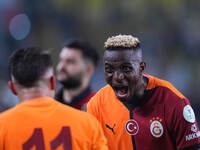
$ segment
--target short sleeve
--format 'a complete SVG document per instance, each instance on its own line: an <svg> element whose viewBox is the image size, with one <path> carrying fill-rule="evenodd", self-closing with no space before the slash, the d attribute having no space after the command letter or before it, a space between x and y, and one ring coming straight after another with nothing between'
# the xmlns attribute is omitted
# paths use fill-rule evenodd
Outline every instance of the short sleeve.
<svg viewBox="0 0 200 150"><path fill-rule="evenodd" d="M171 131L172 139L174 139L176 144L176 149L183 149L185 148L194 146L199 144L200 142L200 132L196 121L195 114L188 100L184 98L185 99L181 99L179 103L176 104L172 111L172 116L173 118L170 125Z"/></svg>

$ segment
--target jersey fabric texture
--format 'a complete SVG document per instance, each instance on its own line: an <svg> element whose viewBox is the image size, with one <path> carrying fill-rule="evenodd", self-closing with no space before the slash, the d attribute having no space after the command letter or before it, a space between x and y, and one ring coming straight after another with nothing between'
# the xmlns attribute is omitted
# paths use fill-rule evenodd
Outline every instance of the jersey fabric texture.
<svg viewBox="0 0 200 150"><path fill-rule="evenodd" d="M105 136L107 137L109 149L112 150L176 150L184 149L185 150L190 148L193 149L199 147L200 139L200 132L198 128L194 113L187 98L186 98L176 89L168 82L154 77L147 74L143 74L148 80L148 85L145 91L145 95L141 100L141 104L136 107L127 103L123 103L117 99L113 90L111 86L107 85L100 90L90 101L87 106L87 111L95 116L100 122L103 128Z"/></svg>
<svg viewBox="0 0 200 150"><path fill-rule="evenodd" d="M64 100L63 95L63 91L64 89L62 88L58 91L55 97L55 99L62 103L73 107L80 110L86 110L86 106L91 97L95 95L96 92L92 90L91 89L89 86L88 88L78 95L73 98L71 102L72 103L68 103Z"/></svg>
<svg viewBox="0 0 200 150"><path fill-rule="evenodd" d="M18 104L15 107L0 114L0 150L31 150L32 148L38 150L90 150L107 150L107 142L103 133L103 131L99 123L95 117L85 112L83 112L62 104L53 99L49 97L45 97L41 98L33 99L32 100Z"/></svg>

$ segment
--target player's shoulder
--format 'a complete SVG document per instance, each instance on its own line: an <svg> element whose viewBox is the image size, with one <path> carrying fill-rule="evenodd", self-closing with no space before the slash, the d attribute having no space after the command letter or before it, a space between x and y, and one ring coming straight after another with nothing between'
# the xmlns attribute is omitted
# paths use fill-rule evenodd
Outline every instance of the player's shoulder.
<svg viewBox="0 0 200 150"><path fill-rule="evenodd" d="M185 99L185 96L178 90L173 86L174 85L169 82L169 81L158 78L147 74L149 81L147 88L149 90L156 88L163 90L166 92L172 93L174 94L181 99Z"/></svg>
<svg viewBox="0 0 200 150"><path fill-rule="evenodd" d="M95 95L97 97L102 97L103 95L103 97L107 95L108 96L113 96L114 94L114 92L112 88L108 83L107 85L106 85L99 90Z"/></svg>
<svg viewBox="0 0 200 150"><path fill-rule="evenodd" d="M0 113L0 122L1 122L12 119L14 115L15 117L17 110L16 111L16 106L13 107L8 109Z"/></svg>
<svg viewBox="0 0 200 150"><path fill-rule="evenodd" d="M95 104L100 105L100 103L104 103L107 102L107 99L112 99L116 97L114 92L112 88L109 84L107 84L98 91L97 92L90 100L88 104L90 105L92 102L92 104L97 103Z"/></svg>
<svg viewBox="0 0 200 150"><path fill-rule="evenodd" d="M73 121L74 123L79 124L84 128L86 129L91 128L99 128L98 122L99 123L95 117L91 114L87 112L79 110L74 108L69 108L72 110L70 110L72 114L71 118L72 117L74 118Z"/></svg>
<svg viewBox="0 0 200 150"><path fill-rule="evenodd" d="M73 117L75 119L79 118L79 122L81 120L92 120L95 118L90 114L88 113L74 108L67 105L65 105L61 103L57 102L59 103L59 111L63 111L60 113L65 114L66 114L70 117Z"/></svg>

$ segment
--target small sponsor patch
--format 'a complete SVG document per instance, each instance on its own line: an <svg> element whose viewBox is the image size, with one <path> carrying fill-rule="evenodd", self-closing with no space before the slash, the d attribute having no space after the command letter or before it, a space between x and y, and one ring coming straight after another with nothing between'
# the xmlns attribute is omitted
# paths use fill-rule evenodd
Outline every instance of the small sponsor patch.
<svg viewBox="0 0 200 150"><path fill-rule="evenodd" d="M132 119L130 120L128 120L125 125L125 128L128 134L132 135L136 135L138 133L139 129L138 123L134 120Z"/></svg>
<svg viewBox="0 0 200 150"><path fill-rule="evenodd" d="M195 115L193 110L191 106L190 105L186 105L183 110L183 115L185 120L191 123L194 123L195 121Z"/></svg>
<svg viewBox="0 0 200 150"><path fill-rule="evenodd" d="M200 131L197 130L197 126L194 124L191 125L191 130L193 133L186 135L186 136L185 140L188 141L195 139L200 137Z"/></svg>
<svg viewBox="0 0 200 150"><path fill-rule="evenodd" d="M188 141L199 138L200 136L200 131L197 131L197 132L190 134L186 136L185 140Z"/></svg>
<svg viewBox="0 0 200 150"><path fill-rule="evenodd" d="M157 138L161 137L163 134L163 127L161 123L162 121L163 120L158 117L155 118L152 119L154 120L150 120L151 124L150 127L150 131L153 136Z"/></svg>
<svg viewBox="0 0 200 150"><path fill-rule="evenodd" d="M191 126L191 131L196 132L197 132L197 128L195 124L194 124L192 125Z"/></svg>

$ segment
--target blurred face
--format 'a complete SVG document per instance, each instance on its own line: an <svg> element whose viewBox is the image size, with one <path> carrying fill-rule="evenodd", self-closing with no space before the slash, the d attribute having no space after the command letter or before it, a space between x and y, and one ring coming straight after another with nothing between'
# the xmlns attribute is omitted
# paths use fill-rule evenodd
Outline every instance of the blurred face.
<svg viewBox="0 0 200 150"><path fill-rule="evenodd" d="M125 102L131 103L140 90L141 85L142 81L142 73L144 68L141 65L141 53L136 52L132 50L122 50L124 51L116 50L107 51L104 52L104 62L105 78L107 82L113 89L115 93L117 98L122 101L127 101Z"/></svg>
<svg viewBox="0 0 200 150"><path fill-rule="evenodd" d="M78 50L71 48L63 48L59 56L59 61L57 67L57 80L63 84L65 88L69 89L78 88L82 83L83 78L86 66L85 62L84 61L82 56L82 52Z"/></svg>

